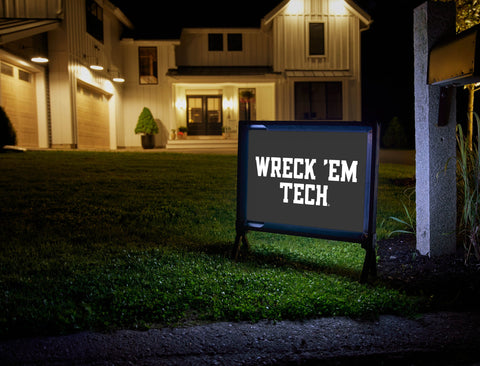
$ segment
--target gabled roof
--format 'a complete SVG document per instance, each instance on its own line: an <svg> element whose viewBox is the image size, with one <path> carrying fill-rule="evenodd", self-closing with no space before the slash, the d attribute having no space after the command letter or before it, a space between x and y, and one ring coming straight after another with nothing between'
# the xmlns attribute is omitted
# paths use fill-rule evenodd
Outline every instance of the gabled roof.
<svg viewBox="0 0 480 366"><path fill-rule="evenodd" d="M372 22L371 16L362 9L352 0L343 0L348 10L357 16L360 20L363 26L360 28L367 29ZM264 26L271 22L275 17L285 9L291 0L284 0L276 7L264 17L262 23Z"/></svg>

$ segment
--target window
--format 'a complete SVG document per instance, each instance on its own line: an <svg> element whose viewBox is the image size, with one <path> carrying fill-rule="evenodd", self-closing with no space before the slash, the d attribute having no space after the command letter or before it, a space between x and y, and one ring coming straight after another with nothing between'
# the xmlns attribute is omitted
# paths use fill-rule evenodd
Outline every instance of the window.
<svg viewBox="0 0 480 366"><path fill-rule="evenodd" d="M157 58L157 47L139 47L139 76L140 84L158 84Z"/></svg>
<svg viewBox="0 0 480 366"><path fill-rule="evenodd" d="M308 46L310 56L325 56L325 23L309 23L309 48Z"/></svg>
<svg viewBox="0 0 480 366"><path fill-rule="evenodd" d="M208 50L211 51L223 51L223 34L215 33L211 33L209 34L208 35Z"/></svg>
<svg viewBox="0 0 480 366"><path fill-rule="evenodd" d="M242 34L232 34L227 34L228 51L242 51L243 49Z"/></svg>
<svg viewBox="0 0 480 366"><path fill-rule="evenodd" d="M18 78L23 81L31 83L32 74L28 72L21 69L18 69L19 75L18 73Z"/></svg>
<svg viewBox="0 0 480 366"><path fill-rule="evenodd" d="M94 0L86 0L86 23L87 32L92 36L99 41L103 43L103 8L98 5Z"/></svg>
<svg viewBox="0 0 480 366"><path fill-rule="evenodd" d="M239 116L240 120L255 121L256 119L256 103L255 96L256 92L255 88L239 88Z"/></svg>
<svg viewBox="0 0 480 366"><path fill-rule="evenodd" d="M341 120L343 117L342 82L295 82L295 120Z"/></svg>
<svg viewBox="0 0 480 366"><path fill-rule="evenodd" d="M5 75L7 75L13 77L14 75L14 71L13 66L10 65L2 62L1 65L1 73Z"/></svg>

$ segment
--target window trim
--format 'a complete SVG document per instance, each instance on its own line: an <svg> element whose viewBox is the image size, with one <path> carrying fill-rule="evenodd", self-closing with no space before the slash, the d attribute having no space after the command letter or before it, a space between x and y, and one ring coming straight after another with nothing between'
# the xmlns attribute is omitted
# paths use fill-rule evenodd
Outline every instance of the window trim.
<svg viewBox="0 0 480 366"><path fill-rule="evenodd" d="M328 29L326 21L308 21L310 22L306 22L306 51L307 57L312 58L323 58L327 57L327 51L328 53L327 46L327 29ZM314 24L323 24L323 54L312 54L310 49L311 45L311 25Z"/></svg>
<svg viewBox="0 0 480 366"><path fill-rule="evenodd" d="M105 34L104 27L104 9L96 1L92 0L86 0L85 3L86 25L86 32L95 39L103 44L104 42L104 32ZM90 6L93 6L95 9L95 14L92 13Z"/></svg>
<svg viewBox="0 0 480 366"><path fill-rule="evenodd" d="M298 121L305 120L314 121L318 120L337 121L344 121L345 115L345 80L295 80L293 83L294 105L293 112L293 119ZM333 118L329 115L328 94L326 89L324 97L325 106L325 118L319 118L311 116L310 117L297 119L297 101L296 84L308 84L309 91L308 96L309 100L308 104L309 110L302 113L307 113L311 115L312 111L312 104L311 100L312 96L312 92L311 89L314 83L327 84L338 84L340 87L340 104L341 116L338 118ZM327 88L329 86L324 86Z"/></svg>
<svg viewBox="0 0 480 366"><path fill-rule="evenodd" d="M138 77L139 85L158 85L159 81L158 72L158 50L156 46L138 46ZM155 51L155 59L153 62L152 68L153 72L153 75L141 75L140 51L142 48L149 49L154 49ZM142 82L142 76L149 76L157 78L155 82Z"/></svg>
<svg viewBox="0 0 480 366"><path fill-rule="evenodd" d="M207 38L207 42L208 52L223 52L225 48L224 45L224 34L222 33L217 33L219 32L215 33L208 33ZM211 45L216 45L216 42L211 41L210 37L216 36L221 37L221 42L218 44L221 45L221 49L211 49Z"/></svg>
<svg viewBox="0 0 480 366"><path fill-rule="evenodd" d="M227 51L230 52L243 52L243 33L228 33L227 36ZM231 49L233 48L232 46L236 44L236 40L230 38L233 37L238 37L239 35L240 39L239 41L240 47L239 49Z"/></svg>

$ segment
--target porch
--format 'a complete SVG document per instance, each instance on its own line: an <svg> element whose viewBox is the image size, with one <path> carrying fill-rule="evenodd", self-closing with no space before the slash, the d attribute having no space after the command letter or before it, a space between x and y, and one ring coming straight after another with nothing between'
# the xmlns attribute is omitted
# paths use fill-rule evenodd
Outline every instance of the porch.
<svg viewBox="0 0 480 366"><path fill-rule="evenodd" d="M193 137L188 137L185 139L169 140L166 149L168 151L176 152L205 153L212 152L218 154L236 154L238 147L238 139L234 138L225 139L220 136L219 137L207 136L197 136Z"/></svg>

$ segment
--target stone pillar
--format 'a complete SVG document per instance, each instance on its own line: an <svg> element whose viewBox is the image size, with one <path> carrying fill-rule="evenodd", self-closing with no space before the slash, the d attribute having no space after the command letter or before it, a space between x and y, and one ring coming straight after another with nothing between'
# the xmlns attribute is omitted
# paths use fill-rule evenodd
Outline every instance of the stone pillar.
<svg viewBox="0 0 480 366"><path fill-rule="evenodd" d="M456 121L455 92L451 93L450 115L445 126L438 126L440 94L440 87L427 85L427 79L429 52L438 41L446 36L455 34L455 4L439 2L428 1L414 10L414 59L415 117L416 171L416 188L417 250L423 255L435 256L453 253L456 248L456 185L455 162L456 146L455 131ZM449 166L445 172L447 161Z"/></svg>

